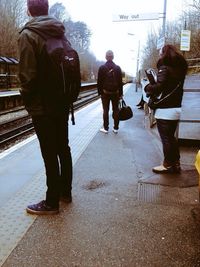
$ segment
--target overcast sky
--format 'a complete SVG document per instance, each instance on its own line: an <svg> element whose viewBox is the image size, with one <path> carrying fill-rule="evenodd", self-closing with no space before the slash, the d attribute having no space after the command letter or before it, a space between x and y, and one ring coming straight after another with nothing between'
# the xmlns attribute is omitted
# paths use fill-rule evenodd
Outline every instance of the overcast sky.
<svg viewBox="0 0 200 267"><path fill-rule="evenodd" d="M105 60L105 52L110 49L113 50L115 56L114 61L121 66L123 70L135 74L136 68L136 61L138 50L139 39L140 41L140 52L142 51L142 47L145 43L145 39L149 30L155 29L160 25L162 25L162 19L149 21L130 21L126 22L122 21L118 22L113 22L113 14L125 14L129 13L133 14L152 13L160 13L161 18L164 8L164 0L99 0L50 0L50 5L56 2L63 2L73 21L81 21L85 22L92 33L90 48L98 60ZM191 0L166 0L167 6L167 20L171 20L181 15L184 9ZM135 34L132 36L127 33Z"/></svg>

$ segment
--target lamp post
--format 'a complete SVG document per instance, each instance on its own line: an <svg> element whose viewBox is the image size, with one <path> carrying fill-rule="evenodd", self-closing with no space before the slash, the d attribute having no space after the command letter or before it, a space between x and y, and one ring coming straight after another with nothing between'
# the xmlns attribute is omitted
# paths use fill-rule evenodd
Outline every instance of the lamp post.
<svg viewBox="0 0 200 267"><path fill-rule="evenodd" d="M135 91L137 92L139 81L140 77L139 76L139 65L140 51L140 39L138 42L137 54L136 65L136 78L135 76L136 80L136 85L135 89L136 87ZM134 36L136 35L132 33L128 33L128 35L133 36Z"/></svg>
<svg viewBox="0 0 200 267"><path fill-rule="evenodd" d="M164 39L164 43L165 45L165 41L166 27L166 14L167 4L167 0L164 0L164 4L163 15L163 21L162 30L162 34Z"/></svg>
<svg viewBox="0 0 200 267"><path fill-rule="evenodd" d="M163 20L162 27L162 33L160 37L157 41L157 48L158 50L162 48L165 44L166 34L166 14L167 4L167 0L164 0L164 1L163 18L162 16Z"/></svg>
<svg viewBox="0 0 200 267"><path fill-rule="evenodd" d="M138 86L140 82L139 68L139 64L140 52L140 41L139 39L138 44L137 58L136 73L136 91L137 93Z"/></svg>

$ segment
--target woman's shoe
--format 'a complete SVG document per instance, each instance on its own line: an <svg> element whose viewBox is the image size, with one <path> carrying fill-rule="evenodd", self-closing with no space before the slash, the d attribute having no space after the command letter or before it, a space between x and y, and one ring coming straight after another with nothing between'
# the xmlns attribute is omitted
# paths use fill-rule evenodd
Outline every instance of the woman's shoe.
<svg viewBox="0 0 200 267"><path fill-rule="evenodd" d="M169 173L169 171L171 167L165 167L164 165L160 165L155 167L152 169L153 172L158 173Z"/></svg>
<svg viewBox="0 0 200 267"><path fill-rule="evenodd" d="M175 173L179 173L181 172L181 168L180 165L178 166L179 165L175 166L177 165L173 166L169 166L159 165L161 166L157 166L152 169L152 171L159 174L160 172L160 174L165 173L171 173L171 174Z"/></svg>

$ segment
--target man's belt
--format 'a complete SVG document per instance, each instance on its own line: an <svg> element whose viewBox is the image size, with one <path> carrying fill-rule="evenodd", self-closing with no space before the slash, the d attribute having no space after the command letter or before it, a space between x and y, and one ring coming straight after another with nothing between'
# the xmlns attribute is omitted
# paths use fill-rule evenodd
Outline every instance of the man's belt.
<svg viewBox="0 0 200 267"><path fill-rule="evenodd" d="M119 94L119 90L114 91L110 91L103 89L103 93L108 95Z"/></svg>

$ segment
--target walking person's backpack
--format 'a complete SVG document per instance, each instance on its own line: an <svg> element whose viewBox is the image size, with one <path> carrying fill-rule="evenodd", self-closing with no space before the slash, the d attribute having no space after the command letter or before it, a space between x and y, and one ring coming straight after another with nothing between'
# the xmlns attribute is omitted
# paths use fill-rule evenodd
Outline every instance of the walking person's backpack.
<svg viewBox="0 0 200 267"><path fill-rule="evenodd" d="M73 126L75 124L73 103L77 100L78 95L80 91L81 86L80 65L78 53L72 48L70 43L65 36L58 38L50 37L45 34L39 30L27 27L23 29L28 29L36 33L46 41L46 56L48 63L48 68L51 68L51 72L54 80L54 83L61 84L62 92L54 92L55 97L58 93L60 98L62 98L63 102L70 106L71 118Z"/></svg>
<svg viewBox="0 0 200 267"><path fill-rule="evenodd" d="M105 65L106 70L106 74L104 82L104 87L106 92L112 93L116 93L116 92L118 89L118 85L116 76L115 69L114 67L110 69L106 66Z"/></svg>

